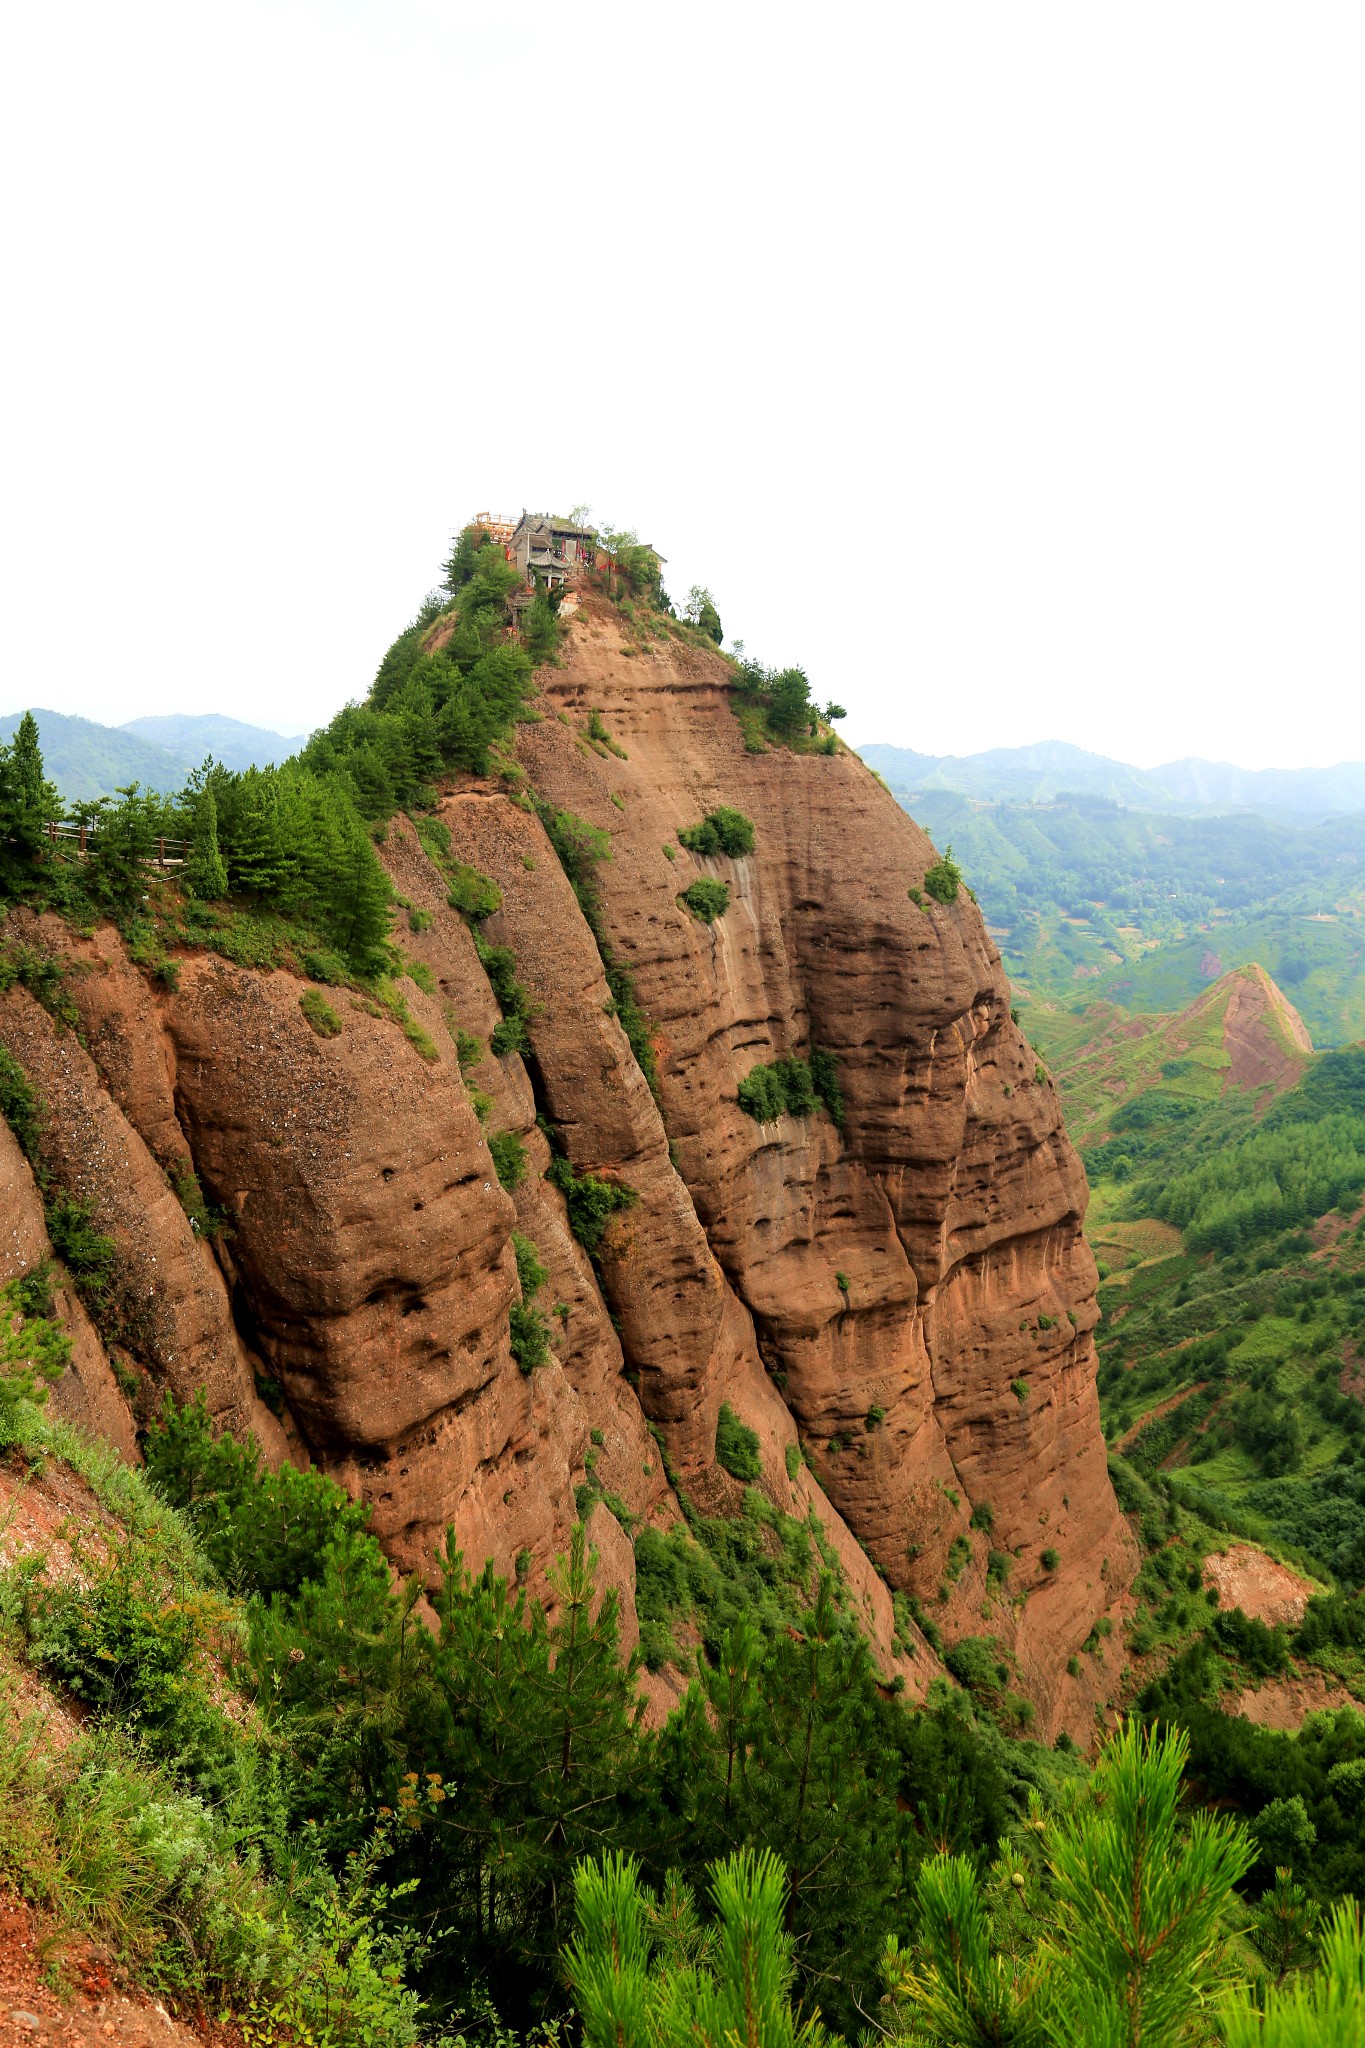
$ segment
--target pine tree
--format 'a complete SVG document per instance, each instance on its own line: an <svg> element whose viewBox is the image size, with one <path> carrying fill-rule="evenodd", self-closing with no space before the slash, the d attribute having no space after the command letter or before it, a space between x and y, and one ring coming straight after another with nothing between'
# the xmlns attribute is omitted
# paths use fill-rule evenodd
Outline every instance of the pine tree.
<svg viewBox="0 0 1365 2048"><path fill-rule="evenodd" d="M910 1821L898 1808L903 1765L892 1733L899 1711L881 1702L866 1643L841 1614L827 1574L799 1631L782 1631L763 1652L747 1620L726 1632L714 1667L707 1671L661 1739L665 1801L678 1817L666 1849L689 1867L740 1848L772 1849L788 1869L787 1922L802 1980L819 1986L820 2002L833 2021L857 2032L857 2000L874 1995L882 1930L905 1886L903 1851Z"/></svg>
<svg viewBox="0 0 1365 2048"><path fill-rule="evenodd" d="M1245 1994L1228 2001L1221 2010L1222 2038L1228 2048L1357 2048L1365 2038L1365 1928L1357 1902L1347 1899L1334 1908L1321 1943L1321 1971L1285 1989L1273 1986L1265 1996L1263 2013Z"/></svg>
<svg viewBox="0 0 1365 2048"><path fill-rule="evenodd" d="M831 2040L815 2015L804 2019L791 2006L792 1942L783 1925L785 1882L781 1864L770 1853L742 1851L712 1867L710 1891L718 1926L701 1962L680 1964L659 1953L657 1907L640 1885L638 1864L618 1854L580 1865L575 1877L577 1934L565 1954L565 1966L582 2019L585 2048L704 2048L743 2043L755 2048L823 2048Z"/></svg>
<svg viewBox="0 0 1365 2048"><path fill-rule="evenodd" d="M219 901L227 894L227 870L219 848L216 801L212 787L204 787L198 796L192 809L190 841L185 871L185 883L191 894L203 901Z"/></svg>
<svg viewBox="0 0 1365 2048"><path fill-rule="evenodd" d="M146 889L148 870L156 857L160 838L175 829L178 817L163 797L134 783L118 788L118 801L101 800L85 866L85 883L94 897L116 911L126 913L139 903Z"/></svg>
<svg viewBox="0 0 1365 2048"><path fill-rule="evenodd" d="M549 1936L557 1949L563 1932L559 1922L569 1903L569 1880L576 1860L610 1843L619 1822L619 1805L639 1767L642 1747L635 1741L645 1704L637 1693L638 1653L623 1666L619 1656L616 1589L610 1589L598 1600L595 1583L598 1560L581 1523L575 1525L568 1558L558 1559L549 1576L560 1609L547 1637L549 1655L534 1675L532 1690L540 1746L534 1777L535 1841Z"/></svg>
<svg viewBox="0 0 1365 2048"><path fill-rule="evenodd" d="M392 886L375 853L374 846L359 819L336 798L332 800L332 820L339 842L339 860L328 881L324 899L328 930L355 969L361 973L376 972L385 964L384 944L388 933Z"/></svg>
<svg viewBox="0 0 1365 2048"><path fill-rule="evenodd" d="M56 789L45 777L37 724L30 711L22 717L10 746L0 745L0 881L14 885L30 878L35 864L46 842L48 825L62 817L62 805Z"/></svg>
<svg viewBox="0 0 1365 2048"><path fill-rule="evenodd" d="M889 1941L884 1966L889 1996L910 2041L950 2048L1163 2048L1207 2035L1223 1977L1223 1917L1254 1853L1244 1828L1219 1816L1198 1813L1182 1831L1179 1810L1188 1745L1185 1735L1128 1724L1103 1752L1085 1794L1042 1828L1049 1883L1037 1909L1045 1932L1023 1961L997 1952L976 1872L963 1856L935 1856L917 1878L920 1942L913 1952Z"/></svg>

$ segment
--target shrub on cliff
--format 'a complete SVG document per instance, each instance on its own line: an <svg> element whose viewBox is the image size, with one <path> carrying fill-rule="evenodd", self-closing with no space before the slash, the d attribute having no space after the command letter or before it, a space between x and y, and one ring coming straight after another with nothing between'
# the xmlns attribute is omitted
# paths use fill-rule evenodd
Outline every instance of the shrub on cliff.
<svg viewBox="0 0 1365 2048"><path fill-rule="evenodd" d="M761 1478L760 1440L756 1432L743 1423L727 1403L722 1403L719 1411L715 1441L715 1460L732 1476L747 1483Z"/></svg>
<svg viewBox="0 0 1365 2048"><path fill-rule="evenodd" d="M842 1132L845 1125L845 1112L837 1062L834 1056L821 1048L813 1047L809 1058L812 1085L837 1128Z"/></svg>
<svg viewBox="0 0 1365 2048"><path fill-rule="evenodd" d="M307 989L299 998L302 1013L314 1032L323 1039L339 1036L343 1028L341 1020L318 989Z"/></svg>
<svg viewBox="0 0 1365 2048"><path fill-rule="evenodd" d="M37 1268L0 1288L0 1418L22 1401L45 1402L49 1386L60 1378L71 1358L71 1343L59 1323L52 1319L45 1268ZM0 1422L0 1441L5 1433Z"/></svg>
<svg viewBox="0 0 1365 2048"><path fill-rule="evenodd" d="M683 610L683 617L704 633L718 646L722 643L724 635L721 620L712 595L708 589L695 585L690 588Z"/></svg>
<svg viewBox="0 0 1365 2048"><path fill-rule="evenodd" d="M793 667L780 671L767 669L754 660L742 660L736 666L734 708L746 733L746 746L751 752L749 723L756 722L763 733L779 744L803 744L820 730L820 714L811 696L809 680L802 668Z"/></svg>
<svg viewBox="0 0 1365 2048"><path fill-rule="evenodd" d="M839 1128L843 1129L844 1109L834 1056L813 1048L810 1062L794 1057L755 1067L738 1083L737 1098L739 1108L760 1123L771 1123L785 1114L801 1117L808 1116L823 1105Z"/></svg>
<svg viewBox="0 0 1365 2048"><path fill-rule="evenodd" d="M510 1338L512 1355L521 1370L527 1374L550 1361L549 1327L545 1317L533 1306L534 1298L548 1275L534 1243L518 1231L513 1231L512 1240L522 1299L511 1304L509 1311Z"/></svg>
<svg viewBox="0 0 1365 2048"><path fill-rule="evenodd" d="M610 835L573 813L536 798L534 807L569 881L598 950L615 1014L654 1097L659 1098L659 1083L650 1025L639 1003L630 971L620 962L606 930L597 865L612 858Z"/></svg>
<svg viewBox="0 0 1365 2048"><path fill-rule="evenodd" d="M696 826L679 830L677 837L680 844L701 855L724 854L731 857L740 857L754 851L755 833L752 822L740 811L724 806L717 806Z"/></svg>
<svg viewBox="0 0 1365 2048"><path fill-rule="evenodd" d="M710 877L703 876L694 880L678 899L700 921L709 925L722 916L729 907L730 893L729 886Z"/></svg>
<svg viewBox="0 0 1365 2048"><path fill-rule="evenodd" d="M586 1171L576 1171L567 1159L554 1157L544 1177L564 1195L571 1231L592 1257L600 1251L607 1227L613 1216L635 1205L639 1199L637 1191L624 1183L609 1181Z"/></svg>
<svg viewBox="0 0 1365 2048"><path fill-rule="evenodd" d="M956 900L961 882L961 871L952 858L952 848L950 844L941 858L927 869L924 878L924 888L935 900L946 905Z"/></svg>
<svg viewBox="0 0 1365 2048"><path fill-rule="evenodd" d="M518 1133L509 1130L489 1135L487 1142L497 1176L504 1189L511 1192L524 1180L527 1169L527 1156L525 1148Z"/></svg>

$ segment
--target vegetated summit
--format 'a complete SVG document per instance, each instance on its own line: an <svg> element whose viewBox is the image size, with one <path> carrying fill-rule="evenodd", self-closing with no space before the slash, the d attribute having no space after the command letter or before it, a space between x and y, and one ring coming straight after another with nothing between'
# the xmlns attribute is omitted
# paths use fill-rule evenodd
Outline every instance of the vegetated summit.
<svg viewBox="0 0 1365 2048"><path fill-rule="evenodd" d="M924 1927L945 1843L983 1866L1009 1828L1025 1856L1030 1794L1052 1814L1124 1683L1127 1587L1196 1526L1156 1481L1121 1513L1108 1473L1095 1390L1095 1267L1081 1231L1087 1192L1047 1067L1017 1027L1002 966L963 878L839 741L803 675L726 658L710 600L677 618L652 551L617 535L561 581L523 577L500 536L474 526L454 545L445 586L383 656L372 692L279 768L204 766L169 798L142 791L84 808L85 843L48 832L59 810L30 720L0 757L0 1180L12 1229L0 1245L12 1337L4 1426L51 1516L84 1514L108 1547L84 1580L24 1584L11 1644L30 1672L85 1699L112 1749L33 1781L35 1896L60 1902L64 1815L93 1813L132 1868L149 1838L175 1885L148 1888L118 1937L181 1998L267 1995L296 2032L345 2017L353 2038L414 2039L418 2009L542 2020L590 1996L565 1944L601 1931L581 1859L630 1850L672 1922L650 1920L658 1972L719 1949L686 1945L715 1858L772 1851L767 1951L850 2038L881 1987L885 1936ZM716 1881L717 1911L761 1880L748 1863ZM142 1482L91 1449L92 1434L147 1462ZM224 1711L224 1672L257 1714Z"/></svg>

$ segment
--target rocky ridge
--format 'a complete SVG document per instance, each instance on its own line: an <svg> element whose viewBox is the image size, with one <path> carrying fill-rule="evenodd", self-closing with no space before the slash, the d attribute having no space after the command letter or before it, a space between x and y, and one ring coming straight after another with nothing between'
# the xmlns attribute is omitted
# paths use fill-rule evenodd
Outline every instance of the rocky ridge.
<svg viewBox="0 0 1365 2048"><path fill-rule="evenodd" d="M451 782L439 808L454 856L493 878L503 899L482 930L512 952L532 1005L530 1050L459 1067L455 1028L489 1041L500 1009L445 874L406 819L393 821L380 852L408 909L395 934L419 978L402 986L420 1045L363 996L330 990L342 1031L320 1038L300 1011L300 980L186 953L175 988L149 982L108 927L82 939L53 918L11 917L11 928L64 959L81 1029L63 1031L21 986L0 996L0 1036L47 1105L51 1168L119 1245L120 1332L110 1355L69 1288L60 1304L76 1345L59 1404L132 1448L130 1406L205 1387L214 1414L281 1457L310 1455L373 1505L373 1525L397 1567L426 1573L449 1524L473 1563L487 1557L540 1592L581 1506L634 1634L632 1527L678 1520L677 1486L705 1513L737 1512L744 1490L715 1460L721 1402L758 1434L764 1493L786 1513L818 1515L886 1672L919 1696L940 1666L919 1633L892 1614L891 1588L917 1597L948 1640L990 1633L1009 1654L1042 1734L1088 1735L1114 1672L1074 1654L1133 1576L1132 1542L1109 1486L1094 1383L1095 1268L1081 1232L1087 1191L1050 1081L1010 1016L1008 983L972 900L914 902L934 849L855 755L746 750L722 658L685 636L646 640L599 597L580 608L504 775ZM527 792L611 835L600 865L601 927L650 1021L660 1082L656 1101L615 1013L598 946ZM819 1048L836 1059L845 1112L758 1123L738 1106L738 1085L752 1067ZM637 1195L589 1261L549 1180L549 1130L574 1167L628 1185ZM0 1283L44 1249L43 1209L19 1148L0 1126ZM538 1247L554 1357L528 1376L511 1357L507 1314L518 1293L513 1228ZM697 858L676 839L719 803L753 819L753 854ZM194 1229L170 1183L189 1169L231 1226L210 1243ZM678 899L702 872L729 885L726 914L703 925ZM529 1169L510 1194L498 1183L488 1130L518 1133ZM657 1708L677 1690L666 1670L650 1680ZM470 1090L493 1102L481 1124Z"/></svg>

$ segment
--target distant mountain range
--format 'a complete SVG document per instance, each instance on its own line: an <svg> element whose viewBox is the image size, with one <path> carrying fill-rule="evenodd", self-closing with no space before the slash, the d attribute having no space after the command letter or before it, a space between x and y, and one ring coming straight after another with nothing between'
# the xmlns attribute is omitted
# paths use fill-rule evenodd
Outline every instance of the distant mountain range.
<svg viewBox="0 0 1365 2048"><path fill-rule="evenodd" d="M68 801L91 800L133 782L165 793L174 790L209 755L230 769L280 762L299 750L306 736L287 737L216 713L148 716L112 728L90 720L34 707L47 774ZM0 715L0 742L9 740L24 713Z"/></svg>
<svg viewBox="0 0 1365 2048"><path fill-rule="evenodd" d="M950 791L985 801L1052 802L1060 793L1090 796L1130 808L1194 812L1243 808L1308 817L1365 809L1365 762L1344 763L1321 769L1244 770L1229 764L1189 758L1144 771L1057 740L1027 746L995 749L966 756L933 756L887 744L869 743L857 751L898 792Z"/></svg>

